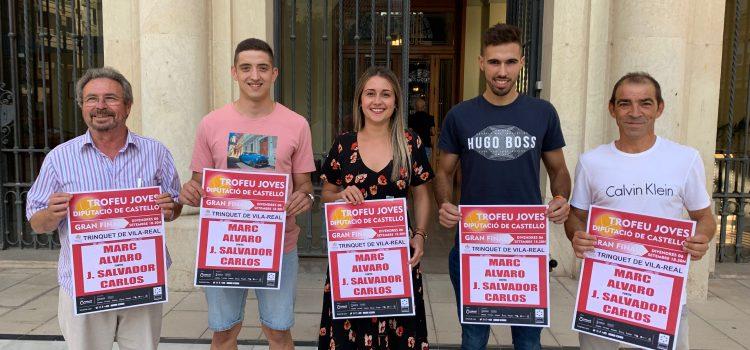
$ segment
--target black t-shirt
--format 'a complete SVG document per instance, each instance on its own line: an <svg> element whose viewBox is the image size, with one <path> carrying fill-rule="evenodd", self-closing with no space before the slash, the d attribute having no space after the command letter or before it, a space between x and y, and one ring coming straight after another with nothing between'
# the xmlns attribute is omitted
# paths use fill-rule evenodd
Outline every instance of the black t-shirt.
<svg viewBox="0 0 750 350"><path fill-rule="evenodd" d="M356 132L350 132L339 135L334 142L322 167L320 179L344 188L353 185L360 189L365 199L384 199L390 196L397 198L407 197L408 186L418 186L431 180L434 176L425 152L422 142L418 136L411 132L405 130L404 135L407 141L407 150L410 154L411 160L411 176L407 178L409 169L400 169L400 179L395 182L391 180L391 175L393 164L392 160L382 169L378 171L371 169L364 164L359 154Z"/></svg>
<svg viewBox="0 0 750 350"><path fill-rule="evenodd" d="M468 205L527 205L542 204L542 197L539 185L541 153L562 148L565 144L556 110L549 102L520 94L515 101L505 106L493 106L482 95L454 106L448 113L442 128L438 145L443 151L459 155L462 173L461 196L460 203Z"/></svg>
<svg viewBox="0 0 750 350"><path fill-rule="evenodd" d="M423 142L426 147L432 147L430 131L430 128L434 127L434 117L423 111L418 111L413 114L409 116L408 123L408 127L414 130L419 136Z"/></svg>

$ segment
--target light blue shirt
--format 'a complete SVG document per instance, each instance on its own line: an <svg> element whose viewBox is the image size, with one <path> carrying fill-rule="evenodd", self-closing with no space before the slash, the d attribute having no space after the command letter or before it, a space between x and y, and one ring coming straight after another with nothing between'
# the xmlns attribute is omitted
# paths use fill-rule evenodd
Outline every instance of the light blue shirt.
<svg viewBox="0 0 750 350"><path fill-rule="evenodd" d="M162 192L169 193L176 200L179 194L180 182L171 153L164 145L155 140L140 136L129 130L126 143L113 160L95 147L89 131L56 147L45 158L39 174L27 195L26 218L30 219L35 213L46 208L49 196L56 192L70 193L155 186L161 187ZM58 283L69 295L73 296L73 285L68 226L67 219L63 219L58 227L61 245L58 266ZM167 265L172 263L167 252Z"/></svg>

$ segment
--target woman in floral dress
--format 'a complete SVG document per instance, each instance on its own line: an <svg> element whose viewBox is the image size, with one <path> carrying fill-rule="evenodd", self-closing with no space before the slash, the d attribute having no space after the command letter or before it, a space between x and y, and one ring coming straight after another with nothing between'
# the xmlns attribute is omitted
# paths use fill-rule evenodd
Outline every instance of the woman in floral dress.
<svg viewBox="0 0 750 350"><path fill-rule="evenodd" d="M404 108L399 83L392 71L383 67L371 67L361 77L355 91L353 119L355 131L339 135L333 144L322 169L323 188L322 193L323 202L331 202L342 199L355 205L367 200L406 197L411 188L414 216L411 221L412 274L415 308L415 316L359 318L333 320L331 311L330 276L326 277L318 349L428 349L427 332L421 274L418 261L422 258L431 202L431 192L426 184L434 177L422 143L416 134L404 129Z"/></svg>

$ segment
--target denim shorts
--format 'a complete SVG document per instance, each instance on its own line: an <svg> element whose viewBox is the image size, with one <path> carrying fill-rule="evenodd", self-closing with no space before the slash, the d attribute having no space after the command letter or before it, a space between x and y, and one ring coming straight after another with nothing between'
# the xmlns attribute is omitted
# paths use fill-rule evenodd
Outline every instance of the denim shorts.
<svg viewBox="0 0 750 350"><path fill-rule="evenodd" d="M261 323L267 327L276 330L289 330L294 324L294 306L298 267L298 260L297 249L283 254L282 263L282 270L280 276L280 289L255 289L256 296L258 301L259 318ZM204 290L208 305L208 320L209 328L214 331L225 331L244 320L244 309L247 298L248 289L238 288L206 287Z"/></svg>

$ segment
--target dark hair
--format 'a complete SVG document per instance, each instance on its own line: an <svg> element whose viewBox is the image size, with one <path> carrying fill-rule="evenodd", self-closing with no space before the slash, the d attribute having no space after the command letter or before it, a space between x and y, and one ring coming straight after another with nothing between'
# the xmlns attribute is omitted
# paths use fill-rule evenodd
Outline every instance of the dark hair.
<svg viewBox="0 0 750 350"><path fill-rule="evenodd" d="M523 44L521 36L521 31L519 27L508 24L499 23L486 30L483 36L483 41L482 50L488 46L494 46L511 43L516 43L523 48Z"/></svg>
<svg viewBox="0 0 750 350"><path fill-rule="evenodd" d="M663 101L660 84L649 73L643 72L630 72L625 75L618 80L615 84L613 88L611 97L608 103L614 105L616 98L616 93L619 87L625 82L632 83L640 84L649 83L654 85L657 102L659 104L663 103Z"/></svg>
<svg viewBox="0 0 750 350"><path fill-rule="evenodd" d="M123 92L123 101L125 105L130 105L133 101L132 87L129 81L117 70L111 67L105 66L106 67L92 68L88 69L79 79L76 84L75 90L76 96L76 101L80 107L83 102L83 88L92 80L102 78L110 79L116 81L121 85Z"/></svg>
<svg viewBox="0 0 750 350"><path fill-rule="evenodd" d="M268 43L260 39L254 38L249 38L240 42L236 47L234 54L234 63L236 64L238 56L241 52L246 51L253 50L260 51L264 52L268 54L273 63L274 56L272 48L270 47Z"/></svg>

